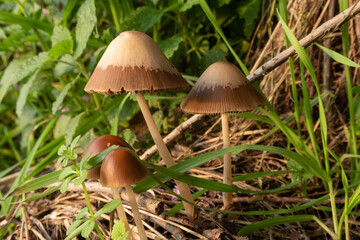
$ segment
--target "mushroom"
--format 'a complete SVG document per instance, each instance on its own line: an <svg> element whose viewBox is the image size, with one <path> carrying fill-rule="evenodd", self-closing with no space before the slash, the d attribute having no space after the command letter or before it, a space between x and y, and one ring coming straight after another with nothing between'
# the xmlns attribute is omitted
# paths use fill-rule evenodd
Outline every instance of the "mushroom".
<svg viewBox="0 0 360 240"><path fill-rule="evenodd" d="M222 120L223 148L230 148L228 113L237 112L243 112L250 111L257 107L257 106L265 104L265 99L257 91L246 78L239 68L232 64L224 61L220 61L212 64L205 70L187 96L180 105L181 109L185 112L195 114L195 113L206 114L221 114ZM223 182L228 185L232 185L231 153L226 153L224 157ZM223 194L224 209L231 206L233 202L231 193L224 193Z"/></svg>
<svg viewBox="0 0 360 240"><path fill-rule="evenodd" d="M132 185L137 183L144 179L147 175L146 169L143 166L135 156L133 152L122 148L118 148L109 152L104 159L100 171L100 183L105 187L110 187L114 193L114 191L118 192L118 188L125 187L128 195L134 218L138 231L141 240L147 239L144 227L141 218L139 210L136 202L135 195L131 186Z"/></svg>
<svg viewBox="0 0 360 240"><path fill-rule="evenodd" d="M92 157L96 155L110 147L114 145L131 149L132 151L132 147L125 141L124 140L117 136L111 135L103 135L94 139L88 146L82 155L84 158L87 154L92 153L90 157ZM121 204L117 207L117 211L120 219L124 222L126 231L130 231L130 230L126 215L122 204ZM95 167L97 168L90 169L88 172L87 179L96 179L96 180L100 179L100 167ZM114 198L117 199L121 199L118 190L112 188L112 193Z"/></svg>
<svg viewBox="0 0 360 240"><path fill-rule="evenodd" d="M141 32L133 31L127 31L122 33L112 41L104 53L91 77L85 87L85 91L89 93L114 94L119 94L123 92L134 92L138 103L150 132L162 158L168 167L173 166L175 162L165 144L156 126L142 92L148 91L150 92L157 91L186 89L188 85L186 81L161 51L155 42L147 35ZM192 203L194 202L188 185L179 181L175 181L182 197ZM193 205L183 201L188 218L193 222L195 213Z"/></svg>

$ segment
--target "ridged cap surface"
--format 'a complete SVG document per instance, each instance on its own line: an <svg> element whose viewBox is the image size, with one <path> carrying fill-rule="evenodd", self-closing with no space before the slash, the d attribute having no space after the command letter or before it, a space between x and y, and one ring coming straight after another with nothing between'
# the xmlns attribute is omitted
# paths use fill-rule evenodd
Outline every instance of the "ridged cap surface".
<svg viewBox="0 0 360 240"><path fill-rule="evenodd" d="M153 39L144 33L135 31L126 31L117 36L110 44L104 53L85 87L85 91L89 93L114 94L131 91L139 92L146 91L177 90L185 89L189 86L186 81L162 52Z"/></svg>
<svg viewBox="0 0 360 240"><path fill-rule="evenodd" d="M212 64L205 70L191 90L180 106L183 111L190 113L210 114L251 111L258 106L266 103L265 99L256 90L246 78L239 68L228 62L221 61Z"/></svg>
<svg viewBox="0 0 360 240"><path fill-rule="evenodd" d="M94 139L88 146L82 155L82 159L84 157L91 152L92 152L90 158L96 155L110 147L114 145L128 148L132 150L133 150L131 146L125 141L119 137L112 135L103 135ZM100 167L95 168L91 169L88 172L87 179L100 179Z"/></svg>
<svg viewBox="0 0 360 240"><path fill-rule="evenodd" d="M147 176L147 172L143 166L135 156L129 151L121 148L118 148L113 150L108 153L103 161L100 171L100 182L104 187L119 188L132 185L141 181Z"/></svg>

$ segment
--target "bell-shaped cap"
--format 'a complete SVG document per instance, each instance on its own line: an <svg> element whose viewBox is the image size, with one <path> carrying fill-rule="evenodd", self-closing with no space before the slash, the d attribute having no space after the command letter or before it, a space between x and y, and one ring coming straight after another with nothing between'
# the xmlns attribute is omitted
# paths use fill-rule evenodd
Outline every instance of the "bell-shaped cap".
<svg viewBox="0 0 360 240"><path fill-rule="evenodd" d="M105 51L87 84L84 90L89 93L114 94L131 91L139 92L146 91L179 90L189 87L186 81L162 52L153 39L144 33L135 31L127 31L122 33L113 40Z"/></svg>
<svg viewBox="0 0 360 240"><path fill-rule="evenodd" d="M131 146L125 141L119 137L112 135L103 135L94 139L88 146L82 155L82 157L84 157L88 154L92 152L91 156L89 157L92 157L96 155L105 150L111 146L116 145L116 146L125 147L130 149L133 150ZM100 167L95 168L91 169L88 172L87 179L100 179Z"/></svg>
<svg viewBox="0 0 360 240"><path fill-rule="evenodd" d="M211 114L235 112L243 112L250 111L257 107L257 106L265 104L265 100L262 96L251 84L241 70L229 62L221 61L214 63L207 68L200 77L180 106L183 111L190 113Z"/></svg>
<svg viewBox="0 0 360 240"><path fill-rule="evenodd" d="M133 154L136 154L122 148L118 148L113 150L108 153L103 161L100 171L100 182L104 187L119 188L132 185L141 181L147 176L147 172L143 166L139 161Z"/></svg>

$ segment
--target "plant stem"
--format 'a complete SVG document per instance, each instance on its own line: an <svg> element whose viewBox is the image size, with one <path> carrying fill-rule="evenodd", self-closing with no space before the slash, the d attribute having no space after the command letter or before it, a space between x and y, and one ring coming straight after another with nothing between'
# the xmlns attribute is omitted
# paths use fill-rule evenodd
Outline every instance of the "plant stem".
<svg viewBox="0 0 360 240"><path fill-rule="evenodd" d="M332 239L336 240L339 239L336 234L332 231L320 220L315 216L313 216L314 221L315 221L329 234L332 238Z"/></svg>
<svg viewBox="0 0 360 240"><path fill-rule="evenodd" d="M94 215L90 201L90 199L87 191L86 186L84 182L82 182L82 187L85 197L89 211L91 217L95 223L95 228L101 240L104 240L104 236L103 236L101 231L97 224L96 219ZM71 161L75 169L79 176L80 176L80 171L74 159L71 159Z"/></svg>
<svg viewBox="0 0 360 240"><path fill-rule="evenodd" d="M132 209L133 215L137 228L139 234L140 240L146 240L147 238L146 233L144 228L139 210L137 204L135 197L135 195L131 186L125 186L129 199L130 204Z"/></svg>
<svg viewBox="0 0 360 240"><path fill-rule="evenodd" d="M228 185L232 185L232 179L231 158L231 153L226 153L224 156L223 178L223 183ZM223 148L229 148L230 146L229 130L228 115L227 113L223 113L222 115L221 113L222 120L222 124L223 144ZM227 208L233 204L232 193L230 192L223 192L223 199L224 207Z"/></svg>
<svg viewBox="0 0 360 240"><path fill-rule="evenodd" d="M155 143L158 148L159 153L162 158L165 162L166 166L170 167L176 164L165 144L159 132L153 119L145 99L141 93L135 93L136 98L149 130ZM188 185L182 182L175 180L176 185L177 185L180 192L180 195L188 201L194 203L194 201L192 197L191 192ZM195 211L194 206L188 203L183 201L184 207L187 215L190 221L194 222Z"/></svg>
<svg viewBox="0 0 360 240"><path fill-rule="evenodd" d="M338 231L338 221L336 207L335 194L333 188L332 181L328 183L329 194L331 206L332 212L333 222L334 226L334 230L337 235Z"/></svg>
<svg viewBox="0 0 360 240"><path fill-rule="evenodd" d="M111 125L109 121L102 108L101 107L100 102L97 96L97 94L94 94L92 95L94 100L96 104L96 106L98 110L101 114L107 126L108 125L110 128L111 130Z"/></svg>
<svg viewBox="0 0 360 240"><path fill-rule="evenodd" d="M85 197L88 207L91 217L94 220L95 224L95 228L101 240L104 240L104 237L100 230L95 218L91 205L87 190L84 182L82 182L82 186L84 193Z"/></svg>
<svg viewBox="0 0 360 240"><path fill-rule="evenodd" d="M122 202L117 208L117 210L120 220L124 223L126 231L130 231L129 232L128 238L131 239L132 235L132 231L130 229L126 215L126 214L123 207ZM117 188L111 188L112 194L115 200L116 199L120 199L121 201L121 198Z"/></svg>

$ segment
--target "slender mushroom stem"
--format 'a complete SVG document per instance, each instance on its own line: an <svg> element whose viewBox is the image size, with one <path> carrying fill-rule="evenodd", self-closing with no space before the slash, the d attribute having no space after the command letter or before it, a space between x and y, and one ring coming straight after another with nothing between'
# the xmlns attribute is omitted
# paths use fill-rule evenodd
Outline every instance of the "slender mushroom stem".
<svg viewBox="0 0 360 240"><path fill-rule="evenodd" d="M231 153L226 153L224 156L224 160L223 179L223 183L225 184L232 185L232 179L231 158ZM229 128L228 118L228 114L227 113L223 113L221 114L222 118L222 124L223 144L223 148L227 148L230 147ZM233 204L232 193L230 192L223 192L223 197L224 207L226 208Z"/></svg>
<svg viewBox="0 0 360 240"><path fill-rule="evenodd" d="M159 153L162 158L167 166L168 167L175 165L175 162L171 155L162 138L159 132L153 119L144 96L140 93L135 93L136 98L141 110L149 130L156 145L158 147ZM175 180L175 182L178 187L181 196L190 202L194 203L189 187L187 184ZM195 212L194 206L186 202L183 202L186 213L190 221L194 222Z"/></svg>
<svg viewBox="0 0 360 240"><path fill-rule="evenodd" d="M131 239L132 237L132 233L129 226L125 211L124 210L122 203L117 207L117 210L120 220L124 223L126 231L129 231L128 239ZM112 194L115 200L116 199L121 199L119 192L117 188L111 188Z"/></svg>
<svg viewBox="0 0 360 240"><path fill-rule="evenodd" d="M140 239L141 240L146 240L147 238L146 234L142 221L140 214L135 197L135 195L131 186L125 186L129 199L130 204L132 209L133 215L138 231Z"/></svg>

